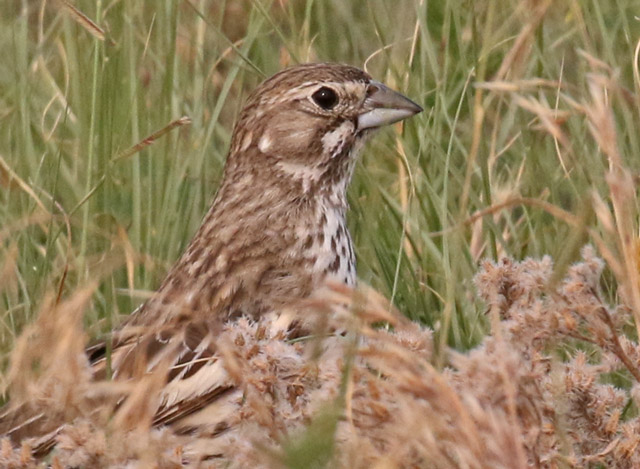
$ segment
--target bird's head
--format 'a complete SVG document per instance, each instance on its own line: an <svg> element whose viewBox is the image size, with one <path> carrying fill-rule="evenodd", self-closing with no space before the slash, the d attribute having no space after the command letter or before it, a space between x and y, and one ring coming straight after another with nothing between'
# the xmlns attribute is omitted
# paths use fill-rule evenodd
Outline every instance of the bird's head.
<svg viewBox="0 0 640 469"><path fill-rule="evenodd" d="M318 182L325 174L340 179L340 172L348 172L355 155L354 150L371 130L399 121L422 111L421 107L401 94L372 79L367 73L355 67L338 64L321 63L299 65L281 71L258 86L248 99L235 128L228 164L233 166L249 164L276 170L282 175L296 180L305 179L307 188L313 181Z"/></svg>

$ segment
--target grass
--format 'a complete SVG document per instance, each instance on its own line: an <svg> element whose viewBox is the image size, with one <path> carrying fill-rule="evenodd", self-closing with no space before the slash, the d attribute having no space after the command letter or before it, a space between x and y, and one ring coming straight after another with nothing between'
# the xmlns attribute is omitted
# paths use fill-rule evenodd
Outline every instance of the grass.
<svg viewBox="0 0 640 469"><path fill-rule="evenodd" d="M87 319L95 333L108 328L141 300L130 292L153 290L192 234L216 191L234 119L247 92L267 75L294 61L325 60L367 65L372 75L394 86L425 106L426 111L395 131L385 131L367 148L349 195L353 209L349 220L357 246L360 278L385 294L408 316L438 329L452 346L468 348L485 334L480 307L469 295L469 281L480 258L507 254L519 258L549 254L571 261L586 238L564 222L535 207L515 204L471 224L461 225L472 213L516 196L534 197L587 218L584 223L601 230L588 208L591 191L607 199L606 163L584 120L565 99L588 100L592 56L617 72L620 87L634 90L632 38L639 28L631 2L566 2L563 6L501 1L486 9L479 2L370 2L344 5L330 1L213 3L201 2L96 2L15 4L12 15L5 15L1 37L7 65L0 74L1 114L0 155L3 159L2 258L17 248L12 288L3 292L3 349L8 351L18 329L32 318L47 287L69 292L97 274L103 279ZM635 172L639 146L634 105L618 96L614 106L621 155ZM118 156L183 115L192 121L167 133L145 148ZM559 120L563 139L553 138L527 103L545 105L547 118ZM105 31L97 37L79 11ZM512 86L481 87L483 82L507 80ZM101 273L105 258L119 265ZM575 241L567 252L566 239Z"/></svg>
<svg viewBox="0 0 640 469"><path fill-rule="evenodd" d="M4 366L18 334L35 317L48 291L66 297L96 278L100 283L86 312L85 325L91 336L107 331L155 288L198 226L219 182L234 120L247 93L266 76L293 62L336 61L362 65L376 78L400 90L425 107L425 112L402 125L382 132L366 148L350 190L350 226L356 244L359 278L389 298L407 317L433 328L439 357L448 345L464 351L479 343L489 329L484 303L476 298L471 281L481 259L540 257L547 254L556 260L554 279L560 280L585 243L593 243L607 264L601 284L608 300L626 304L640 318L637 264L638 207L635 188L640 168L637 42L640 32L637 0L508 1L418 0L343 2L335 0L214 2L205 0L140 2L79 0L75 2L10 2L0 20L0 44L5 54L0 72L0 346ZM146 147L141 141L160 131ZM189 119L166 129L183 115Z"/></svg>

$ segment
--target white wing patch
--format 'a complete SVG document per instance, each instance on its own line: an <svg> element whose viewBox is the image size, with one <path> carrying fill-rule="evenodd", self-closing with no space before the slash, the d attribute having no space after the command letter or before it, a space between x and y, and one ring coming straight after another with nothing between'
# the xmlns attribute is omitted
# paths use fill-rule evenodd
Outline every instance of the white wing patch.
<svg viewBox="0 0 640 469"><path fill-rule="evenodd" d="M168 408L185 401L192 400L217 388L222 388L232 385L231 381L221 361L216 358L203 358L210 362L191 376L187 378L174 379L167 383L161 394L161 407Z"/></svg>

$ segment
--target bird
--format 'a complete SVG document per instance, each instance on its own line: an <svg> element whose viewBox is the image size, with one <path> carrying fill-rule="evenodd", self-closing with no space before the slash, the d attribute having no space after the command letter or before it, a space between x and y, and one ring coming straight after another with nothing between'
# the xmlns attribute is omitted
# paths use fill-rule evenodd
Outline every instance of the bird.
<svg viewBox="0 0 640 469"><path fill-rule="evenodd" d="M179 425L188 429L194 414L234 388L229 379L219 379L225 372L216 356L216 337L220 330L239 318L257 319L280 312L309 297L328 280L356 286L356 263L352 241L347 225L347 189L352 178L357 157L367 138L380 128L420 113L423 107L354 66L334 63L307 63L286 68L265 80L248 96L235 124L219 190L197 231L154 294L105 339L87 347L86 354L95 379L129 380L143 375L163 363L169 363L166 382L153 422L154 426ZM43 455L54 446L59 424L46 421L46 411L20 419L20 408L0 415L0 433L17 442L27 436L41 436L35 451Z"/></svg>

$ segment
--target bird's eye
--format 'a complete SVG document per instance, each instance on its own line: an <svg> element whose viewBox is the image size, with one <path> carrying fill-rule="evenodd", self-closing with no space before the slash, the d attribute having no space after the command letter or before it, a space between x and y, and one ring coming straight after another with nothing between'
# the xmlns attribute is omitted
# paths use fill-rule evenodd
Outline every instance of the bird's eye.
<svg viewBox="0 0 640 469"><path fill-rule="evenodd" d="M315 103L323 109L328 110L333 108L338 102L338 97L335 91L328 87L322 87L313 93L312 98Z"/></svg>

